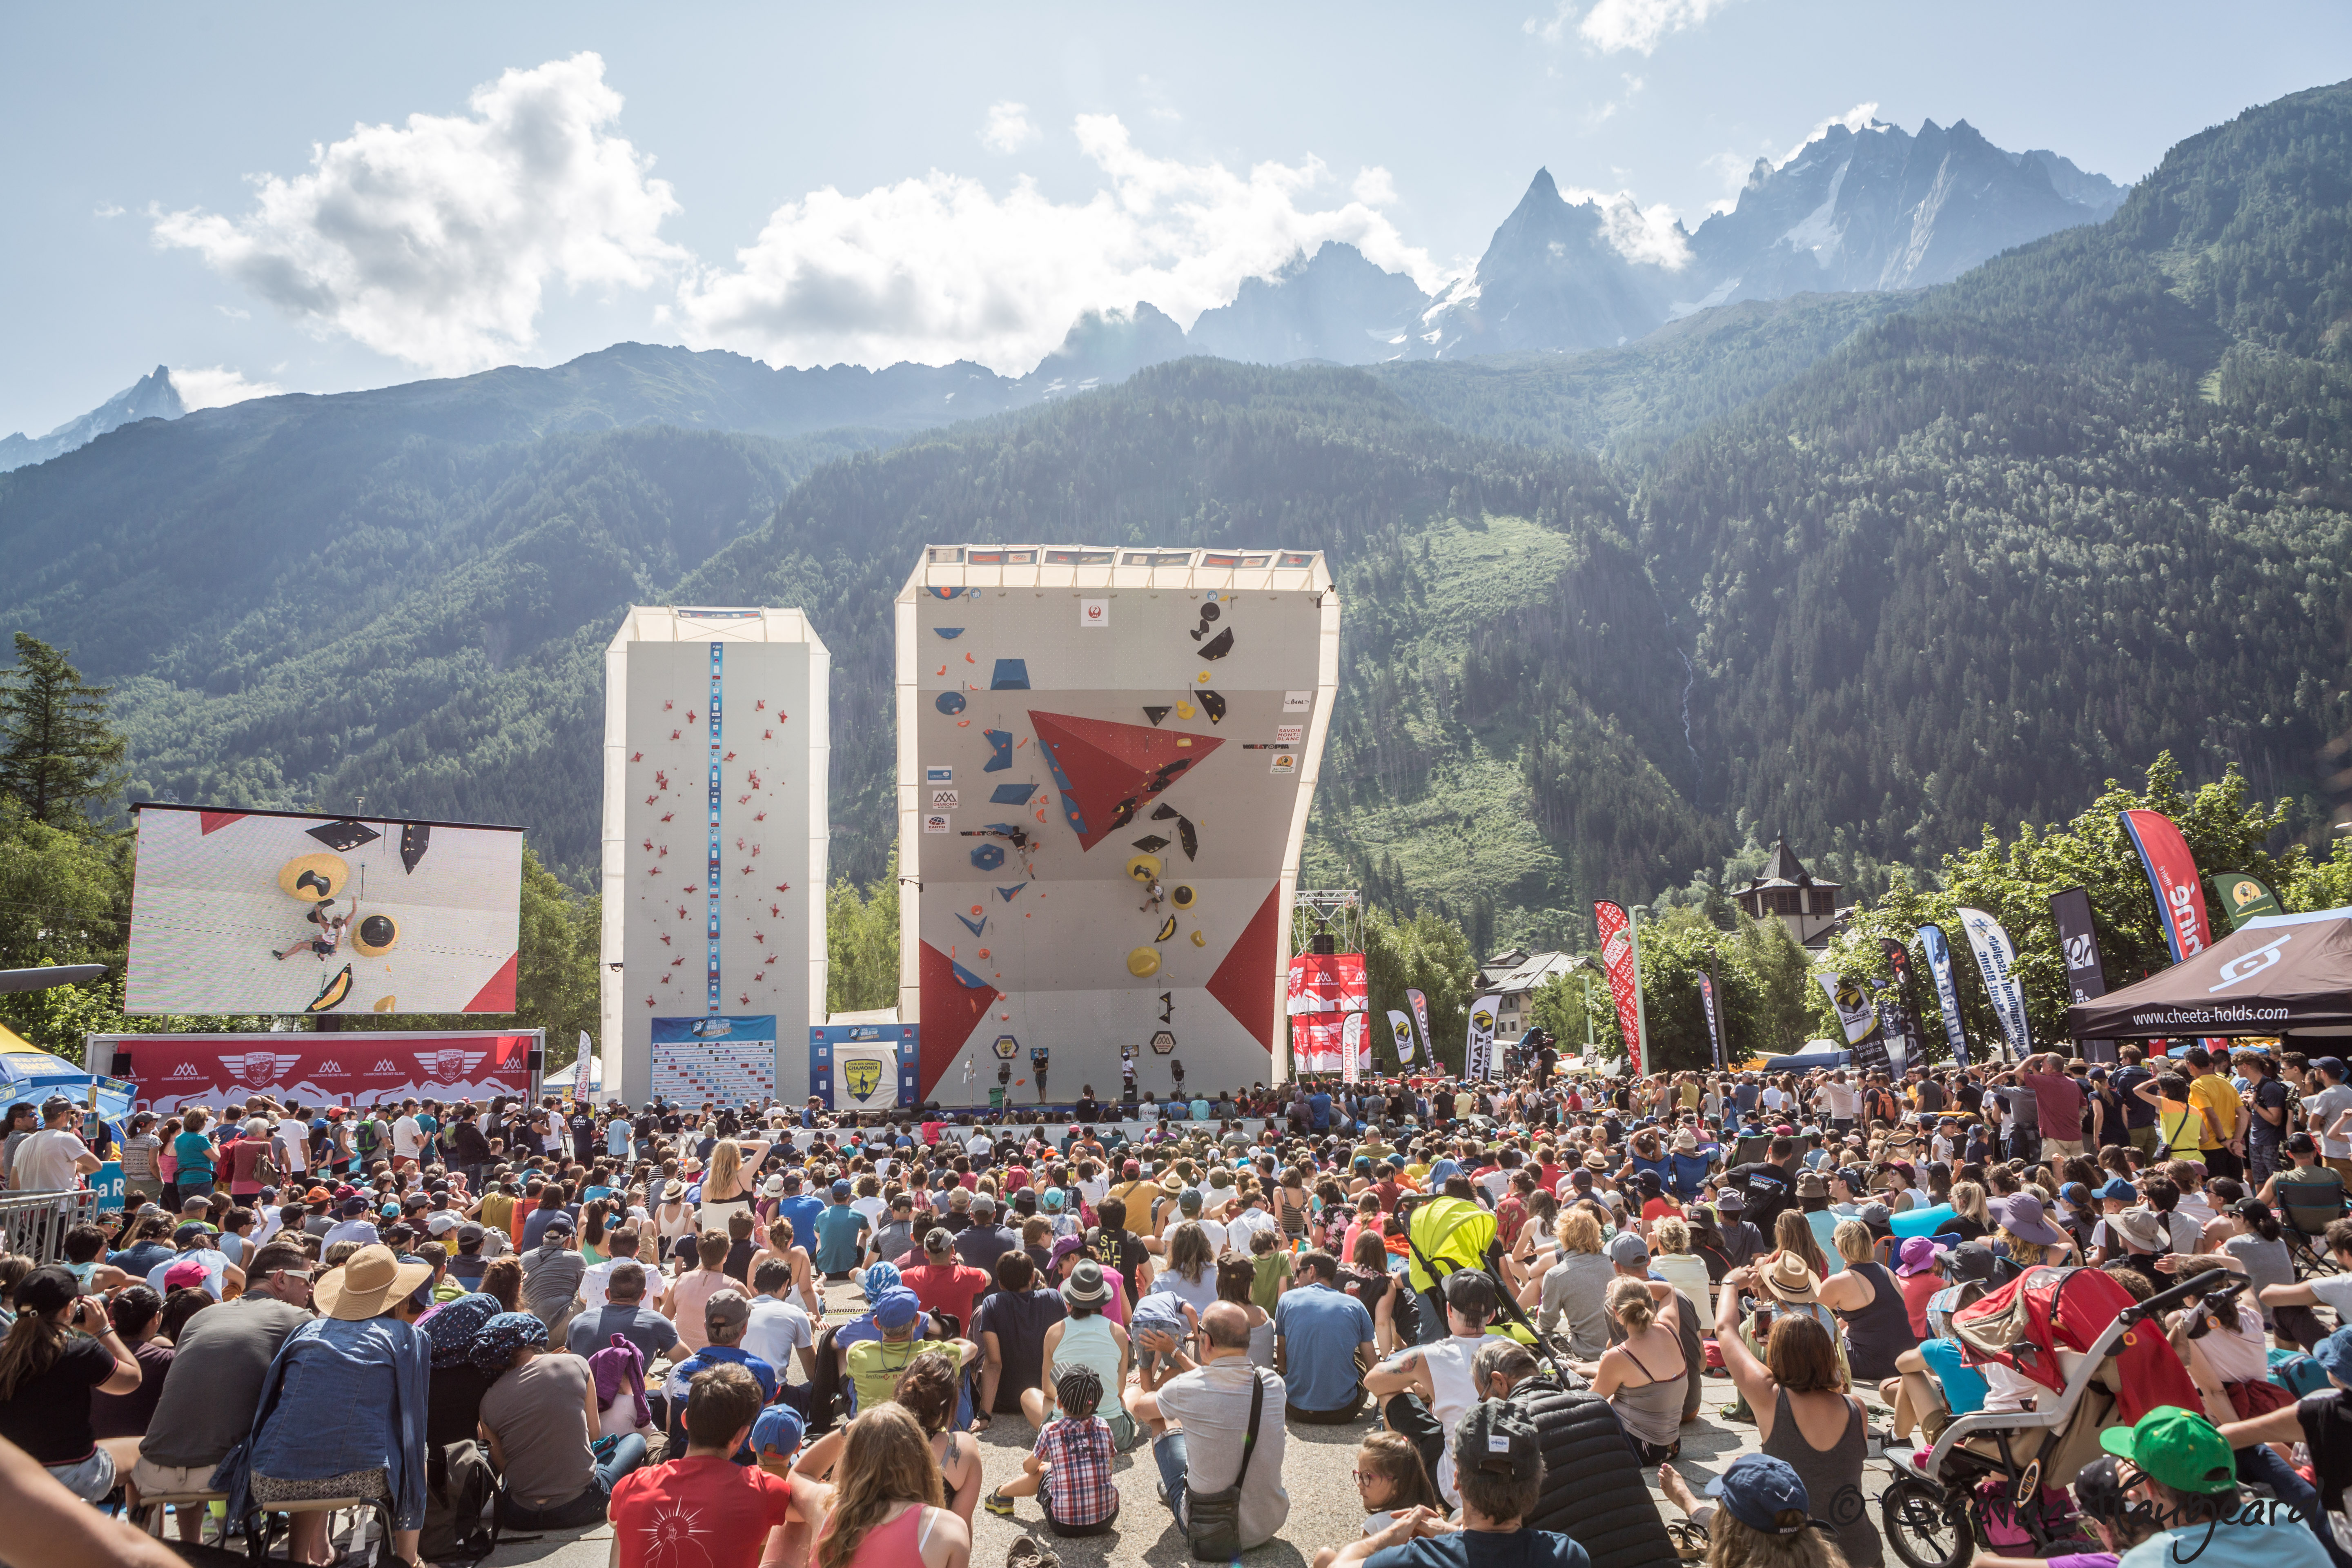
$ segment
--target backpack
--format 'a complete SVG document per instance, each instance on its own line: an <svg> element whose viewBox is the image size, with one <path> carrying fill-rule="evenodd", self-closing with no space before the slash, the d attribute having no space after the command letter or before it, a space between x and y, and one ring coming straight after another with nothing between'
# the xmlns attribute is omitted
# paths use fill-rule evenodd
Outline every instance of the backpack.
<svg viewBox="0 0 2352 1568"><path fill-rule="evenodd" d="M497 1547L497 1531L494 1514L485 1522L497 1490L497 1477L476 1441L465 1439L431 1447L427 1455L426 1506L419 1541L419 1556L426 1562L479 1561Z"/></svg>

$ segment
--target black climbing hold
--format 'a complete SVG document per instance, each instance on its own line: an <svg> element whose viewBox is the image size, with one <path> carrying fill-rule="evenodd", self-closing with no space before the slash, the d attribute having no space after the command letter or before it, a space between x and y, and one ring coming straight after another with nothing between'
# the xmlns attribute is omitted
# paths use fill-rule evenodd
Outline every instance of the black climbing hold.
<svg viewBox="0 0 2352 1568"><path fill-rule="evenodd" d="M1198 694L1201 706L1213 725L1221 722L1227 711L1227 703L1221 694L1213 690L1202 690Z"/></svg>
<svg viewBox="0 0 2352 1568"><path fill-rule="evenodd" d="M1145 706L1143 710L1150 722L1156 728L1172 710L1169 705Z"/></svg>
<svg viewBox="0 0 2352 1568"><path fill-rule="evenodd" d="M308 834L331 848L342 852L348 852L383 837L379 832L355 821L341 820L308 829Z"/></svg>
<svg viewBox="0 0 2352 1568"><path fill-rule="evenodd" d="M1148 835L1131 842L1134 847L1146 853L1156 853L1169 844L1170 840L1156 835Z"/></svg>
<svg viewBox="0 0 2352 1568"><path fill-rule="evenodd" d="M1196 830L1189 819L1179 817L1177 826L1181 847L1187 859L1191 860L1196 858L1198 845Z"/></svg>
<svg viewBox="0 0 2352 1568"><path fill-rule="evenodd" d="M1222 658L1232 651L1234 645L1234 636L1231 628L1227 628L1200 648L1197 653L1202 659L1213 660Z"/></svg>
<svg viewBox="0 0 2352 1568"><path fill-rule="evenodd" d="M407 824L403 826L401 840L401 859L405 872L412 873L424 858L428 848L431 830L427 824Z"/></svg>

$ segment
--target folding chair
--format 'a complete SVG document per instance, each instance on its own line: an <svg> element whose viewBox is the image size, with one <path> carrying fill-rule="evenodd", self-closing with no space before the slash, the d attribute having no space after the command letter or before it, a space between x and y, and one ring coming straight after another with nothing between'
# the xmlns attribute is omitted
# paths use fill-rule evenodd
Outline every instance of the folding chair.
<svg viewBox="0 0 2352 1568"><path fill-rule="evenodd" d="M2284 1225L2285 1237L2298 1277L2340 1273L2324 1241L2326 1226L2346 1214L2345 1184L2339 1173L2326 1170L2326 1180L2277 1183L2273 1188Z"/></svg>
<svg viewBox="0 0 2352 1568"><path fill-rule="evenodd" d="M206 1509L213 1502L226 1502L227 1494L222 1491L198 1490L186 1492L141 1494L137 1506L128 1511L132 1525L152 1536L163 1540L164 1533L163 1521L168 1509ZM195 1539L201 1543L204 1532L200 1523Z"/></svg>
<svg viewBox="0 0 2352 1568"><path fill-rule="evenodd" d="M365 1510L373 1515L377 1528L376 1539L368 1562L387 1562L392 1560L394 1519L390 1496L350 1497L305 1500L299 1504L256 1505L255 1514L247 1521L246 1532L250 1558L257 1563L268 1560L272 1517L298 1513ZM331 1545L335 1532L331 1518L328 1528Z"/></svg>

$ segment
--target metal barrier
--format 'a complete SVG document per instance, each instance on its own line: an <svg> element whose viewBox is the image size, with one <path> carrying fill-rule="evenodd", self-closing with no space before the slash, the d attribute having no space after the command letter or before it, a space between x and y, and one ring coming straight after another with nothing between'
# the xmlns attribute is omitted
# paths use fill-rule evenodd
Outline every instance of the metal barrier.
<svg viewBox="0 0 2352 1568"><path fill-rule="evenodd" d="M29 1258L37 1266L64 1260L64 1235L75 1225L97 1222L100 1213L100 1194L90 1190L0 1193L0 1252Z"/></svg>

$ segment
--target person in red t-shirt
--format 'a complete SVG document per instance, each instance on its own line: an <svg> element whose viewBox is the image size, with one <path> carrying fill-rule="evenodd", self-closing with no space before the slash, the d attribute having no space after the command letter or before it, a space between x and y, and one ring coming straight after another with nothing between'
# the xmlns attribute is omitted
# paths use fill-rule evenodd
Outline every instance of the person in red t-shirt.
<svg viewBox="0 0 2352 1568"><path fill-rule="evenodd" d="M688 1564L757 1563L772 1531L797 1518L820 1526L827 1489L803 1479L780 1477L755 1467L738 1467L731 1458L748 1437L762 1405L760 1386L747 1371L730 1363L696 1374L681 1418L688 1438L683 1458L635 1470L614 1484L608 1505L618 1568L682 1568Z"/></svg>
<svg viewBox="0 0 2352 1568"><path fill-rule="evenodd" d="M974 1301L993 1286L993 1278L988 1271L961 1263L954 1253L951 1236L942 1227L934 1226L924 1235L922 1264L901 1268L901 1282L914 1292L924 1311L951 1314L960 1331L968 1331L973 1321Z"/></svg>

